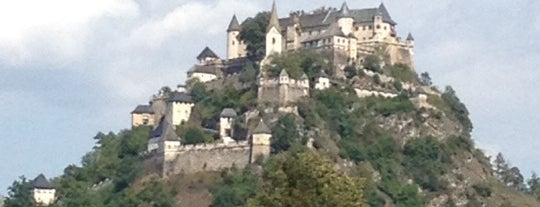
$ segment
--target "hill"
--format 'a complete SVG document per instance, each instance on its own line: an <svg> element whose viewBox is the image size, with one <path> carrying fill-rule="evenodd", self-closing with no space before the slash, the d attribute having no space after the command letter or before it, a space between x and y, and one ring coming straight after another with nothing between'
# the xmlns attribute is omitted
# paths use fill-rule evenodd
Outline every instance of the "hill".
<svg viewBox="0 0 540 207"><path fill-rule="evenodd" d="M207 47L198 57L199 62L188 72L187 87L174 91L165 86L151 101L151 105L137 107L133 113L133 128L116 133L98 133L94 138L96 144L92 151L84 156L80 166L72 165L65 168L64 174L53 180L57 196L55 206L299 206L540 206L540 202L529 195L538 196L540 178L532 177L526 186L518 168L511 168L500 156L494 168L482 151L475 147L470 134L473 128L467 109L450 86L440 89L432 85L429 73L416 74L411 59L413 40L411 34L406 42L402 42L391 32L374 33L370 40L346 46L336 43L355 42L355 35L345 35L343 26L368 14L384 26L376 29L394 28L395 24L383 4L375 9L349 10L345 3L340 10L333 9L279 19L274 5L271 13L264 12L239 24L234 16L227 32L247 45L239 57L222 60ZM12 185L6 206L37 206L31 201L32 183L23 178ZM327 27L324 31L288 34L295 26L323 16L334 16L337 22L314 25ZM319 37L310 41L324 40L325 47L313 48L312 42L306 43L298 51L274 43L303 37ZM323 34L336 39L330 43ZM356 52L360 45L364 51ZM299 30L309 28L304 25Z"/></svg>

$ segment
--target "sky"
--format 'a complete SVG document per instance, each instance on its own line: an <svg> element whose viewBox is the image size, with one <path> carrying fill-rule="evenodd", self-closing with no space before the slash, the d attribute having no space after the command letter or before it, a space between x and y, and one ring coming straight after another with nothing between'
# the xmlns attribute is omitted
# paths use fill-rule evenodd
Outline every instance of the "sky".
<svg viewBox="0 0 540 207"><path fill-rule="evenodd" d="M0 164L0 194L6 195L8 186L21 175L31 179L42 173L49 177L61 175L68 164L80 164L81 157L95 146L93 138L98 132L115 132L130 127L130 113L137 104L147 103L151 95L163 86L172 86L184 82L187 70L195 63L195 57L207 45L221 56L225 56L226 27L234 13L241 21L271 7L270 0L77 0L22 0L14 1L0 0ZM473 138L478 146L491 155L502 152L512 165L518 166L526 176L533 171L540 172L540 162L535 162L534 157L540 157L540 139L536 139L540 133L540 95L537 91L540 86L540 13L540 1L532 0L505 1L501 0L417 0L413 1L385 0L385 5L396 22L398 34L405 38L410 31L415 38L416 72L428 72L437 86L451 85L468 108L474 125ZM282 18L292 11L301 10L309 11L323 6L339 7L343 1L314 0L306 1L277 0L278 13ZM380 0L347 1L350 9L378 7Z"/></svg>

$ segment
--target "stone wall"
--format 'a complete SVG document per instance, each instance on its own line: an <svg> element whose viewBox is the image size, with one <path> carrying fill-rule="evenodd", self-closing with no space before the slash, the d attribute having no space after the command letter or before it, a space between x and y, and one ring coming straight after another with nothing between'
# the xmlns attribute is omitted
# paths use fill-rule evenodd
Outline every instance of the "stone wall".
<svg viewBox="0 0 540 207"><path fill-rule="evenodd" d="M226 145L222 144L206 145L187 145L174 150L166 150L164 153L164 158L162 174L164 176L175 174L186 173L190 174L205 171L219 171L223 169L233 167L244 168L250 161L250 148L248 142L242 142L234 144Z"/></svg>

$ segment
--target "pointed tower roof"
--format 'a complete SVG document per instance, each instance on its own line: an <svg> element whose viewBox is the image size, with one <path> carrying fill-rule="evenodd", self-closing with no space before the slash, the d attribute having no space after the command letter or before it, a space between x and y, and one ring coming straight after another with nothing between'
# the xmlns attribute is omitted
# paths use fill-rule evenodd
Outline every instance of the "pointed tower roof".
<svg viewBox="0 0 540 207"><path fill-rule="evenodd" d="M287 76L288 78L289 75L285 69L282 69L280 73L280 77L283 76Z"/></svg>
<svg viewBox="0 0 540 207"><path fill-rule="evenodd" d="M346 1L344 1L339 12L338 17L339 18L347 17L351 17L352 18L351 12L350 11L347 5Z"/></svg>
<svg viewBox="0 0 540 207"><path fill-rule="evenodd" d="M237 114L235 110L231 108L226 108L221 112L220 117L231 118L237 117Z"/></svg>
<svg viewBox="0 0 540 207"><path fill-rule="evenodd" d="M54 189L54 187L47 179L43 174L39 174L32 182L32 184L34 188L43 189Z"/></svg>
<svg viewBox="0 0 540 207"><path fill-rule="evenodd" d="M200 60L207 58L215 58L219 59L219 55L218 57L208 46L206 47L205 47L201 53L197 56L197 59Z"/></svg>
<svg viewBox="0 0 540 207"><path fill-rule="evenodd" d="M406 40L410 41L414 41L414 38L410 32L409 32L407 37Z"/></svg>
<svg viewBox="0 0 540 207"><path fill-rule="evenodd" d="M397 23L394 21L392 19L389 14L389 13L384 4L385 3L381 3L377 10L377 15L381 15L383 20L384 21L392 25L396 25Z"/></svg>
<svg viewBox="0 0 540 207"><path fill-rule="evenodd" d="M306 73L303 73L301 77L300 76L300 80L304 80L308 79L308 77Z"/></svg>
<svg viewBox="0 0 540 207"><path fill-rule="evenodd" d="M264 122L262 118L261 118L259 123L253 131L252 134L270 134L272 133L270 129Z"/></svg>
<svg viewBox="0 0 540 207"><path fill-rule="evenodd" d="M280 26L277 12L275 0L273 3L271 12L269 22L267 29L267 31L270 31L271 28L274 27L279 31L281 31L281 27Z"/></svg>
<svg viewBox="0 0 540 207"><path fill-rule="evenodd" d="M328 74L323 70L320 70L318 74L317 75L318 78L328 78Z"/></svg>
<svg viewBox="0 0 540 207"><path fill-rule="evenodd" d="M237 19L236 15L233 15L233 16L228 27L227 32L236 31L240 31L241 29L241 27Z"/></svg>

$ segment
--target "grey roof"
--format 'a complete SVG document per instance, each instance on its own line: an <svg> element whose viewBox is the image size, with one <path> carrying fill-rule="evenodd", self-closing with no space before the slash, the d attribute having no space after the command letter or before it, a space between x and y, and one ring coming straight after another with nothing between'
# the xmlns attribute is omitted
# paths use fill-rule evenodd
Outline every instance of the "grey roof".
<svg viewBox="0 0 540 207"><path fill-rule="evenodd" d="M297 17L300 19L300 24L303 28L307 28L326 27L333 23L336 19L342 15L342 10L332 10L332 9L326 12L322 12L306 14L301 14ZM378 14L382 15L383 21L388 23L392 25L396 25L396 22L392 20L392 19L383 3L377 8L355 9L348 9L349 16L353 17L356 23L371 23L374 21L374 17ZM295 17L288 17L284 18L280 18L279 22L283 29L290 25L294 25L293 18Z"/></svg>
<svg viewBox="0 0 540 207"><path fill-rule="evenodd" d="M348 37L348 36L344 34L337 23L332 23L325 31L314 36L312 36L303 41L303 42L307 42L315 40L319 40L324 38L337 36L342 37Z"/></svg>
<svg viewBox="0 0 540 207"><path fill-rule="evenodd" d="M406 39L406 40L413 41L414 41L414 38L411 33L408 33L408 35Z"/></svg>
<svg viewBox="0 0 540 207"><path fill-rule="evenodd" d="M317 73L317 77L321 77L328 78L329 77L327 73L323 70L320 70L318 74Z"/></svg>
<svg viewBox="0 0 540 207"><path fill-rule="evenodd" d="M252 134L271 134L272 132L268 126L264 123L263 119L261 119L259 123L253 131Z"/></svg>
<svg viewBox="0 0 540 207"><path fill-rule="evenodd" d="M43 174L39 174L32 182L32 186L35 188L44 189L54 189L54 187L47 179Z"/></svg>
<svg viewBox="0 0 540 207"><path fill-rule="evenodd" d="M168 100L170 102L183 102L192 103L193 101L193 100L190 94L183 92L172 92Z"/></svg>
<svg viewBox="0 0 540 207"><path fill-rule="evenodd" d="M154 112L151 106L149 105L139 105L130 113L135 114L154 114Z"/></svg>
<svg viewBox="0 0 540 207"><path fill-rule="evenodd" d="M377 9L379 14L380 13L381 13L383 18L383 21L388 23L392 25L396 25L396 24L392 19L389 14L389 13L386 8L384 4L385 3L381 3L378 9Z"/></svg>
<svg viewBox="0 0 540 207"><path fill-rule="evenodd" d="M352 17L349 9L346 2L343 2L343 3L339 12L338 16L339 18L348 17Z"/></svg>
<svg viewBox="0 0 540 207"><path fill-rule="evenodd" d="M241 27L236 17L236 15L233 15L233 16L227 30L227 32L236 31L240 31L241 29Z"/></svg>
<svg viewBox="0 0 540 207"><path fill-rule="evenodd" d="M205 47L201 53L197 56L198 61L199 60L207 58L214 58L219 59L219 55L218 57L209 47Z"/></svg>
<svg viewBox="0 0 540 207"><path fill-rule="evenodd" d="M176 133L171 123L170 117L169 119L167 114L160 120L160 122L157 127L153 130L151 134L151 138L162 138L163 140L170 141L176 141L181 140L179 136Z"/></svg>
<svg viewBox="0 0 540 207"><path fill-rule="evenodd" d="M300 78L300 80L304 80L308 79L308 77L304 72Z"/></svg>
<svg viewBox="0 0 540 207"><path fill-rule="evenodd" d="M195 65L190 69L189 73L204 73L216 75L218 68L216 65Z"/></svg>
<svg viewBox="0 0 540 207"><path fill-rule="evenodd" d="M285 69L282 69L279 76L289 76L289 75Z"/></svg>
<svg viewBox="0 0 540 207"><path fill-rule="evenodd" d="M226 108L221 112L220 117L222 117L233 118L237 116L237 114L235 110L231 108Z"/></svg>

